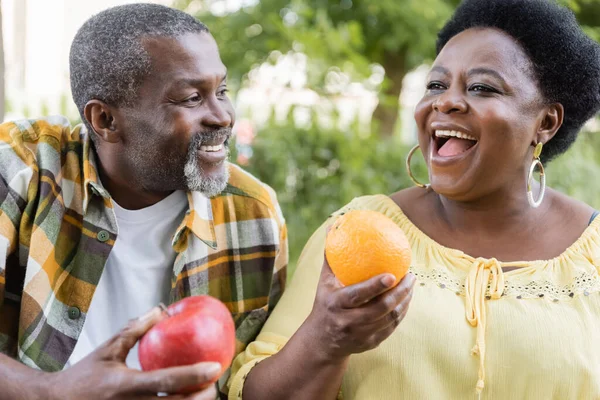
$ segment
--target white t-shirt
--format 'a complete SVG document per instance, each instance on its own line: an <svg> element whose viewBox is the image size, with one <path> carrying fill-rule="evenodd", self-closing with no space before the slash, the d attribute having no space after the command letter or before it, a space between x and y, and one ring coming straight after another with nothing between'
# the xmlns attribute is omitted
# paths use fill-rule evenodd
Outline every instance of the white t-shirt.
<svg viewBox="0 0 600 400"><path fill-rule="evenodd" d="M168 304L171 276L176 255L171 243L172 236L183 219L188 208L187 197L185 191L176 191L158 203L140 210L125 210L113 201L113 205L119 229L117 239L108 259L93 297L78 341L65 367L69 367L79 361L122 329L131 319L139 317L161 302ZM127 358L127 365L131 368L140 369L136 344Z"/></svg>

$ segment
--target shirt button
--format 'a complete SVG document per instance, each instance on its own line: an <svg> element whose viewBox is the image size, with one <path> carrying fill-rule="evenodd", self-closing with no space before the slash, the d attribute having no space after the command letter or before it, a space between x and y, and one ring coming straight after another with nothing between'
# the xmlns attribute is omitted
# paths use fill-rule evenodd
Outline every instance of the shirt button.
<svg viewBox="0 0 600 400"><path fill-rule="evenodd" d="M68 315L70 319L74 320L79 318L81 316L81 312L80 309L74 306L68 308Z"/></svg>
<svg viewBox="0 0 600 400"><path fill-rule="evenodd" d="M98 241L102 242L106 242L109 238L110 236L108 232L104 230L102 230L97 233L97 237Z"/></svg>

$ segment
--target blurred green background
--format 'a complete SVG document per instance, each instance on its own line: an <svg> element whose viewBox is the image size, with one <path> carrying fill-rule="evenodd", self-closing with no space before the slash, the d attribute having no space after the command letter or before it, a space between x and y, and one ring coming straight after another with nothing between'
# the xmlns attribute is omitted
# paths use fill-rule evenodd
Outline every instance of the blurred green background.
<svg viewBox="0 0 600 400"><path fill-rule="evenodd" d="M249 2L236 9L218 1L183 0L175 2L176 6L194 14L209 26L219 44L223 60L229 71L228 77L234 100L237 93L252 84L252 73L265 64L275 64L283 55L301 53L306 57L306 86L318 94L320 98L337 98L344 89L330 84L332 72L343 75L348 83L358 83L376 94L379 102L368 125L355 120L340 129L335 112L327 124L320 122L318 107L309 107L308 116L301 125L295 121L293 108L285 118L276 118L271 111L267 121L257 127L251 147L251 156L243 158L245 167L276 190L288 224L292 267L307 239L329 214L357 196L378 193L391 193L411 185L404 167L405 155L416 139L401 134L409 129L412 110L402 113L399 99L407 73L431 62L434 57L436 34L459 2L455 0L264 0ZM600 208L600 137L597 121L591 121L570 151L547 166L548 185ZM573 0L561 2L573 10L586 31L596 40L600 40L600 2L595 0ZM413 157L416 171L423 181L428 177L421 156ZM384 80L372 80L374 71L384 71Z"/></svg>

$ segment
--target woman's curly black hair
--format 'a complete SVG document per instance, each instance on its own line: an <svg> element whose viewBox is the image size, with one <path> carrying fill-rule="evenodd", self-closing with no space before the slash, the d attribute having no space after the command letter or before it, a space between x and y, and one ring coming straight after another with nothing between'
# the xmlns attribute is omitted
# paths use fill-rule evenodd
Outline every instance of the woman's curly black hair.
<svg viewBox="0 0 600 400"><path fill-rule="evenodd" d="M456 10L453 16L438 34L437 47L438 54L450 39L464 30L477 27L499 29L514 38L522 47L532 63L534 74L543 97L548 104L559 103L564 106L564 121L556 135L544 147L542 160L547 161L565 152L575 140L581 127L600 109L600 45L588 37L581 29L572 12L551 0L464 0Z"/></svg>

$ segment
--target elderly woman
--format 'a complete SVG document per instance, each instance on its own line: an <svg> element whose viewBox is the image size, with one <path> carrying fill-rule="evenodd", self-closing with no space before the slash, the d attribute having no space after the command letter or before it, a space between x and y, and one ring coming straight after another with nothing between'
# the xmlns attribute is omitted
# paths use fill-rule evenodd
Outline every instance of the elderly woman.
<svg viewBox="0 0 600 400"><path fill-rule="evenodd" d="M545 187L543 165L569 148L581 128L600 106L600 47L582 33L572 13L549 0L465 0L439 34L437 56L427 79L426 93L414 112L419 131L419 145L428 166L430 183L391 194L357 198L329 219L306 244L294 279L257 339L236 360L232 369L230 399L334 399L341 393L345 399L469 399L477 396L484 399L600 399L600 219L592 207ZM397 287L390 289L387 275L353 286L341 287L323 258L325 233L336 216L349 209L373 209L386 215L404 229L414 251L411 272Z"/></svg>

